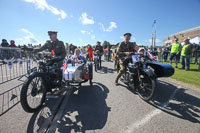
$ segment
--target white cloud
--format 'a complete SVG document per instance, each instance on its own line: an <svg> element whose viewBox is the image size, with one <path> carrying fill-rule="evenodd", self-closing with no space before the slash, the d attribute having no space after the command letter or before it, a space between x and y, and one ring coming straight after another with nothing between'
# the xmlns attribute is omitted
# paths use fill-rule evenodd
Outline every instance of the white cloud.
<svg viewBox="0 0 200 133"><path fill-rule="evenodd" d="M64 19L68 16L67 15L63 10L59 10L56 8L50 5L47 5L49 4L45 1L47 0L24 0L25 2L29 2L34 4L35 5L37 9L44 10L46 9L52 12L53 14L58 15L60 16L59 20Z"/></svg>
<svg viewBox="0 0 200 133"><path fill-rule="evenodd" d="M84 34L88 31L82 30L81 29L81 33Z"/></svg>
<svg viewBox="0 0 200 133"><path fill-rule="evenodd" d="M124 37L120 36L121 39L124 39Z"/></svg>
<svg viewBox="0 0 200 133"><path fill-rule="evenodd" d="M156 43L160 43L162 41L160 39L156 39ZM147 40L151 43L152 43L152 39Z"/></svg>
<svg viewBox="0 0 200 133"><path fill-rule="evenodd" d="M82 13L81 17L79 19L83 25L94 24L95 22L93 19L93 17L88 18L88 16L86 12L84 13Z"/></svg>
<svg viewBox="0 0 200 133"><path fill-rule="evenodd" d="M91 39L95 39L97 37L95 35L91 35Z"/></svg>
<svg viewBox="0 0 200 133"><path fill-rule="evenodd" d="M25 36L21 38L17 38L16 41L20 41L20 43L25 44L37 44L41 43L34 35L33 33L32 33L28 30L24 28L23 28L21 29L20 30L20 31L26 33L26 36Z"/></svg>
<svg viewBox="0 0 200 133"><path fill-rule="evenodd" d="M90 36L92 38L90 39L95 39L97 37L91 33L94 31L92 29L89 33L89 31L82 30L80 31L82 34L86 34Z"/></svg>
<svg viewBox="0 0 200 133"><path fill-rule="evenodd" d="M103 31L107 32L111 32L113 29L117 28L117 26L116 22L110 22L110 26L106 29L102 23L99 23L101 27L103 30Z"/></svg>

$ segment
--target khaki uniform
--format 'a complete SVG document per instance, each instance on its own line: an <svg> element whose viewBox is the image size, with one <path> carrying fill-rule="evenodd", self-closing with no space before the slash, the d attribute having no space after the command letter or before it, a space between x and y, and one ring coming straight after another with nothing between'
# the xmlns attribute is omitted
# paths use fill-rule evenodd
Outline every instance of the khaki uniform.
<svg viewBox="0 0 200 133"><path fill-rule="evenodd" d="M59 56L63 58L63 60L66 56L66 52L64 44L61 40L60 42L58 39L52 42L48 40L40 49L35 50L35 52L40 52L44 50L48 49L49 52L53 52L51 51L53 50L55 54L55 56ZM61 66L63 61L61 61L57 63L58 65L59 68Z"/></svg>
<svg viewBox="0 0 200 133"><path fill-rule="evenodd" d="M48 49L49 53L50 52L53 50L55 54L55 56L60 56L64 58L65 58L66 54L66 52L64 44L61 40L60 42L58 39L52 42L48 40L40 49L36 50L36 52L40 52L44 50Z"/></svg>
<svg viewBox="0 0 200 133"><path fill-rule="evenodd" d="M118 59L119 59L119 61L120 69L116 79L117 82L118 80L121 76L122 76L125 71L125 67L123 63L124 62L123 57L127 56L126 55L125 52L136 52L135 47L136 47L136 43L134 42L130 42L126 44L125 42L121 42L118 47L117 50L116 54Z"/></svg>

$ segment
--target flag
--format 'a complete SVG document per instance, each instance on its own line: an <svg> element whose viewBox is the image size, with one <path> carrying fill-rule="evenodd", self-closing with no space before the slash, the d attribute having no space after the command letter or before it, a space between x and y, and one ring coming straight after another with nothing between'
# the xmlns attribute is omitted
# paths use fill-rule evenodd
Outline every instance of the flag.
<svg viewBox="0 0 200 133"><path fill-rule="evenodd" d="M67 69L67 62L68 61L64 60L62 65L60 69L64 71Z"/></svg>
<svg viewBox="0 0 200 133"><path fill-rule="evenodd" d="M72 59L78 62L80 59L79 57L75 57Z"/></svg>
<svg viewBox="0 0 200 133"><path fill-rule="evenodd" d="M12 69L13 63L13 61L11 60L7 60L7 62L9 69Z"/></svg>
<svg viewBox="0 0 200 133"><path fill-rule="evenodd" d="M54 50L52 50L51 53L52 56L56 55L55 54Z"/></svg>
<svg viewBox="0 0 200 133"><path fill-rule="evenodd" d="M22 67L23 62L20 58L19 63L19 67Z"/></svg>

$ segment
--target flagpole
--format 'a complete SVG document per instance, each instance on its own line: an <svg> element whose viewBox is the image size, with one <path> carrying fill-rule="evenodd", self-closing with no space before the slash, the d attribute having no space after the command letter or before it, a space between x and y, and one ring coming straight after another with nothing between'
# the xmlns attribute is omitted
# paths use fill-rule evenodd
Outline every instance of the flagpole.
<svg viewBox="0 0 200 133"><path fill-rule="evenodd" d="M152 27L153 28L152 35L152 44L153 52L156 45L156 20L154 20Z"/></svg>

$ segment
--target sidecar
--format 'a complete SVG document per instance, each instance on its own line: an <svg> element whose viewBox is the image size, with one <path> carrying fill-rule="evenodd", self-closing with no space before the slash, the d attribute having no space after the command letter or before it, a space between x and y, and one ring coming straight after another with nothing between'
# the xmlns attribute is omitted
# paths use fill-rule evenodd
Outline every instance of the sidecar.
<svg viewBox="0 0 200 133"><path fill-rule="evenodd" d="M148 61L147 66L149 66L153 68L157 78L162 77L169 77L173 75L174 73L175 72L173 67L169 64L162 63L158 62L151 62L153 61L149 62Z"/></svg>
<svg viewBox="0 0 200 133"><path fill-rule="evenodd" d="M71 84L79 84L84 83L89 81L90 85L92 86L93 73L93 69L92 62L84 63L75 63L71 62L73 63L67 63L65 64L66 69L63 70L63 79L66 83Z"/></svg>

